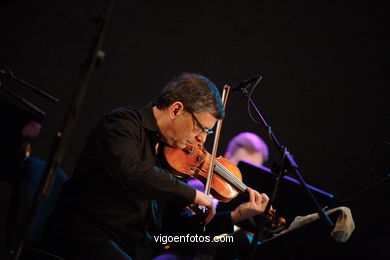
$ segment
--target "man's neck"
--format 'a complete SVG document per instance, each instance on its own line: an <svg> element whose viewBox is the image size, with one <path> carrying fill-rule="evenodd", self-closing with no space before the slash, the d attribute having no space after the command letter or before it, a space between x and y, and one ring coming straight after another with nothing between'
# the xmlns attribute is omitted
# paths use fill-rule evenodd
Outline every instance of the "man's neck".
<svg viewBox="0 0 390 260"><path fill-rule="evenodd" d="M164 111L157 108L157 106L155 106L151 109L153 109L153 113L156 120L156 123L157 125L162 138L162 141L164 141L164 134L166 127L166 123L164 122L165 120Z"/></svg>

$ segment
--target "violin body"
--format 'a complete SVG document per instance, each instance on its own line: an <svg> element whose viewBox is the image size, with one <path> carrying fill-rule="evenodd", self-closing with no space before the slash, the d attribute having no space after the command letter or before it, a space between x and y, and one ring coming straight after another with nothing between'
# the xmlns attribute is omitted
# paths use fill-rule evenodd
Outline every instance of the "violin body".
<svg viewBox="0 0 390 260"><path fill-rule="evenodd" d="M204 149L202 143L197 143L192 145L188 145L184 150L165 146L164 149L165 158L170 167L173 174L183 178L194 178L198 179L205 184L208 176L208 170L210 166L210 159L211 155ZM214 168L214 172L211 183L211 195L222 202L228 202L239 194L239 192L245 192L246 186L236 184L242 181L242 176L240 171L236 165L221 156L216 159L216 163Z"/></svg>

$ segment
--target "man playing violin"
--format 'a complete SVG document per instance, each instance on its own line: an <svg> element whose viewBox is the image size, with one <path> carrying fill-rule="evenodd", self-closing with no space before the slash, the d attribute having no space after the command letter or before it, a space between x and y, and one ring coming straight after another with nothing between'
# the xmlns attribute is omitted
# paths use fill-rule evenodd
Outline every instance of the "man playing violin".
<svg viewBox="0 0 390 260"><path fill-rule="evenodd" d="M215 209L211 198L183 182L162 168L158 154L160 144L182 149L195 142L205 142L217 120L224 118L224 111L220 95L215 85L207 78L198 74L183 73L167 84L160 94L156 103L151 103L141 108L126 107L115 109L100 120L93 129L88 138L76 166L72 178L64 184L55 212L49 224L49 233L47 237L51 248L68 259L108 259L112 260L137 259L150 259L158 253L154 250L153 235L159 235L164 212L162 206L167 200L181 206L196 204L207 208L207 213L204 221L209 229L220 228L219 233L233 231L233 224L263 212L268 201L268 196L248 188L250 200L230 212L215 215Z"/></svg>

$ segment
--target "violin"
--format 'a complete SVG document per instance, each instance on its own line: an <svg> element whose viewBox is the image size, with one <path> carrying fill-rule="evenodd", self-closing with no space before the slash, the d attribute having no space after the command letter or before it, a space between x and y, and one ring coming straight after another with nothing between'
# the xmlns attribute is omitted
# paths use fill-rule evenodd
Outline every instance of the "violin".
<svg viewBox="0 0 390 260"><path fill-rule="evenodd" d="M167 146L164 146L164 153L166 161L169 166L171 172L175 175L184 179L195 178L205 183L207 179L211 155L207 152L202 143L199 142L194 144L190 144L184 149L180 149ZM234 198L240 193L247 193L247 186L242 181L242 175L238 167L234 164L221 156L215 158L214 171L214 175L211 182L210 191L212 196L222 202L228 202ZM278 228L283 226L286 224L286 220L281 217L276 217L275 210L273 209L267 214L266 221L272 224L272 228Z"/></svg>
<svg viewBox="0 0 390 260"><path fill-rule="evenodd" d="M195 178L204 183L206 182L208 175L208 170L210 166L210 160L211 156L205 149L202 143L199 142L194 144L190 144L183 150L166 146L164 148L164 152L165 158L170 167L173 174L186 179L189 178ZM220 156L216 160L214 170L217 174L213 176L211 184L211 195L215 198L222 202L228 202L237 196L241 192L246 193L247 186L242 181L242 176L238 167L226 159Z"/></svg>

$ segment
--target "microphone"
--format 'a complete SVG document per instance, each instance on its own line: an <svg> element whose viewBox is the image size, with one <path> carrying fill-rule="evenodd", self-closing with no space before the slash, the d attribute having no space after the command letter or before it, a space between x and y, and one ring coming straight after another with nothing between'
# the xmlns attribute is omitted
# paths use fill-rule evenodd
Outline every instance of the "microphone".
<svg viewBox="0 0 390 260"><path fill-rule="evenodd" d="M245 89L250 85L254 83L255 81L259 81L263 78L262 77L261 75L256 75L243 81L236 86L233 90L234 91L241 91Z"/></svg>

